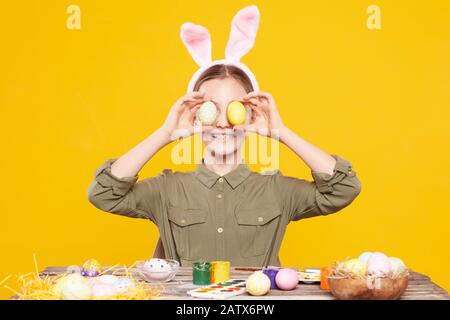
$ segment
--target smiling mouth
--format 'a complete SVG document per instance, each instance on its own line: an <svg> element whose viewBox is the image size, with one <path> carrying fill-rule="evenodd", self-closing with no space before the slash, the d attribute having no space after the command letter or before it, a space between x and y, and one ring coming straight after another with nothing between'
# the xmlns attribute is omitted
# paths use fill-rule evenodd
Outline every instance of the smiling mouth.
<svg viewBox="0 0 450 320"><path fill-rule="evenodd" d="M211 134L211 137L214 139L219 139L219 138L223 139L228 138L235 137L237 136L233 133L222 133L220 134Z"/></svg>

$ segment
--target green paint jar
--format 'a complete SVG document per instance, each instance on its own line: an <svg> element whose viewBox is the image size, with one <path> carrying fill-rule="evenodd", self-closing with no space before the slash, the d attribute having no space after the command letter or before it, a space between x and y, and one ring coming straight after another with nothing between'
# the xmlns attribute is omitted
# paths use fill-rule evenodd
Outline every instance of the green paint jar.
<svg viewBox="0 0 450 320"><path fill-rule="evenodd" d="M211 264L208 262L194 262L192 267L193 273L193 284L198 285L208 285L210 284Z"/></svg>

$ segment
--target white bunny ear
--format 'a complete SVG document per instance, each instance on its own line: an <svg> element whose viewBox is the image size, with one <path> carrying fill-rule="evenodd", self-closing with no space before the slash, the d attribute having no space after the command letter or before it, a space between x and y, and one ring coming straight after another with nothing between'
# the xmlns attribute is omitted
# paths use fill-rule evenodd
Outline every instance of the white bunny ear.
<svg viewBox="0 0 450 320"><path fill-rule="evenodd" d="M182 41L188 50L190 54L196 63L201 67L212 62L211 40L209 32L206 28L202 26L187 22L182 25L180 33Z"/></svg>
<svg viewBox="0 0 450 320"><path fill-rule="evenodd" d="M240 10L234 17L232 23L230 35L225 52L225 56L227 60L240 61L241 57L245 55L253 46L255 41L260 19L260 14L256 4L251 6L248 6Z"/></svg>

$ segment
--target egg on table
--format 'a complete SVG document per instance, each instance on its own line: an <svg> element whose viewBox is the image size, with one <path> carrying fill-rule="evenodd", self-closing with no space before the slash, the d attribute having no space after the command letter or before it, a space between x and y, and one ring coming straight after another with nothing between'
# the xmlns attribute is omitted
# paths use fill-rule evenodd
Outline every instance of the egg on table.
<svg viewBox="0 0 450 320"><path fill-rule="evenodd" d="M292 290L296 288L298 284L299 281L299 277L297 272L293 269L288 268L284 268L284 269L279 270L276 276L275 281L278 288L282 290Z"/></svg>
<svg viewBox="0 0 450 320"><path fill-rule="evenodd" d="M101 272L102 271L102 267L100 263L97 260L93 259L89 259L83 264L81 273L83 276L94 277L98 276Z"/></svg>
<svg viewBox="0 0 450 320"><path fill-rule="evenodd" d="M85 300L90 299L92 295L92 291L86 279L82 276L78 274L70 274L59 280L54 289L54 293L59 293L61 297L65 300Z"/></svg>
<svg viewBox="0 0 450 320"><path fill-rule="evenodd" d="M246 285L246 289L249 294L256 296L260 296L264 295L268 292L269 292L271 286L271 282L269 277L261 271L255 271L254 273L247 278Z"/></svg>
<svg viewBox="0 0 450 320"><path fill-rule="evenodd" d="M123 293L135 288L136 285L135 284L133 280L128 278L120 278L116 281L115 286L117 292L122 293Z"/></svg>
<svg viewBox="0 0 450 320"><path fill-rule="evenodd" d="M119 279L117 276L111 275L102 275L97 278L98 283L99 282L101 282L106 284L115 285L116 283Z"/></svg>
<svg viewBox="0 0 450 320"><path fill-rule="evenodd" d="M168 262L162 259L153 258L147 261L146 261L144 265L144 269L148 276L155 280L163 280L168 277L171 273L171 267Z"/></svg>
<svg viewBox="0 0 450 320"><path fill-rule="evenodd" d="M109 284L98 281L92 286L92 297L95 299L105 299L110 298L117 294L117 291L114 285Z"/></svg>

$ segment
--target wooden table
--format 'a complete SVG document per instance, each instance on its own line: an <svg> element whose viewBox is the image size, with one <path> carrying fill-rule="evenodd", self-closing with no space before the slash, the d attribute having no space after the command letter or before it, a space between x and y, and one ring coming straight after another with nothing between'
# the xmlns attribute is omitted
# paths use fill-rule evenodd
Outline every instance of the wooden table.
<svg viewBox="0 0 450 320"><path fill-rule="evenodd" d="M266 295L254 297L246 293L229 299L241 300L244 299L267 300L329 300L334 298L329 291L325 291L320 289L318 284L308 284L300 283L295 290L290 291L272 290ZM443 288L432 282L428 276L415 272L411 272L408 287L401 299L410 300L450 300L448 293ZM189 267L181 267L173 280L164 284L164 289L159 299L180 300L186 300L197 299L186 295L186 291L199 287L192 284L192 269ZM45 275L57 275L66 271L66 267L48 267L40 274ZM235 270L232 266L231 271L231 278L242 279L246 279L253 271L245 271Z"/></svg>

